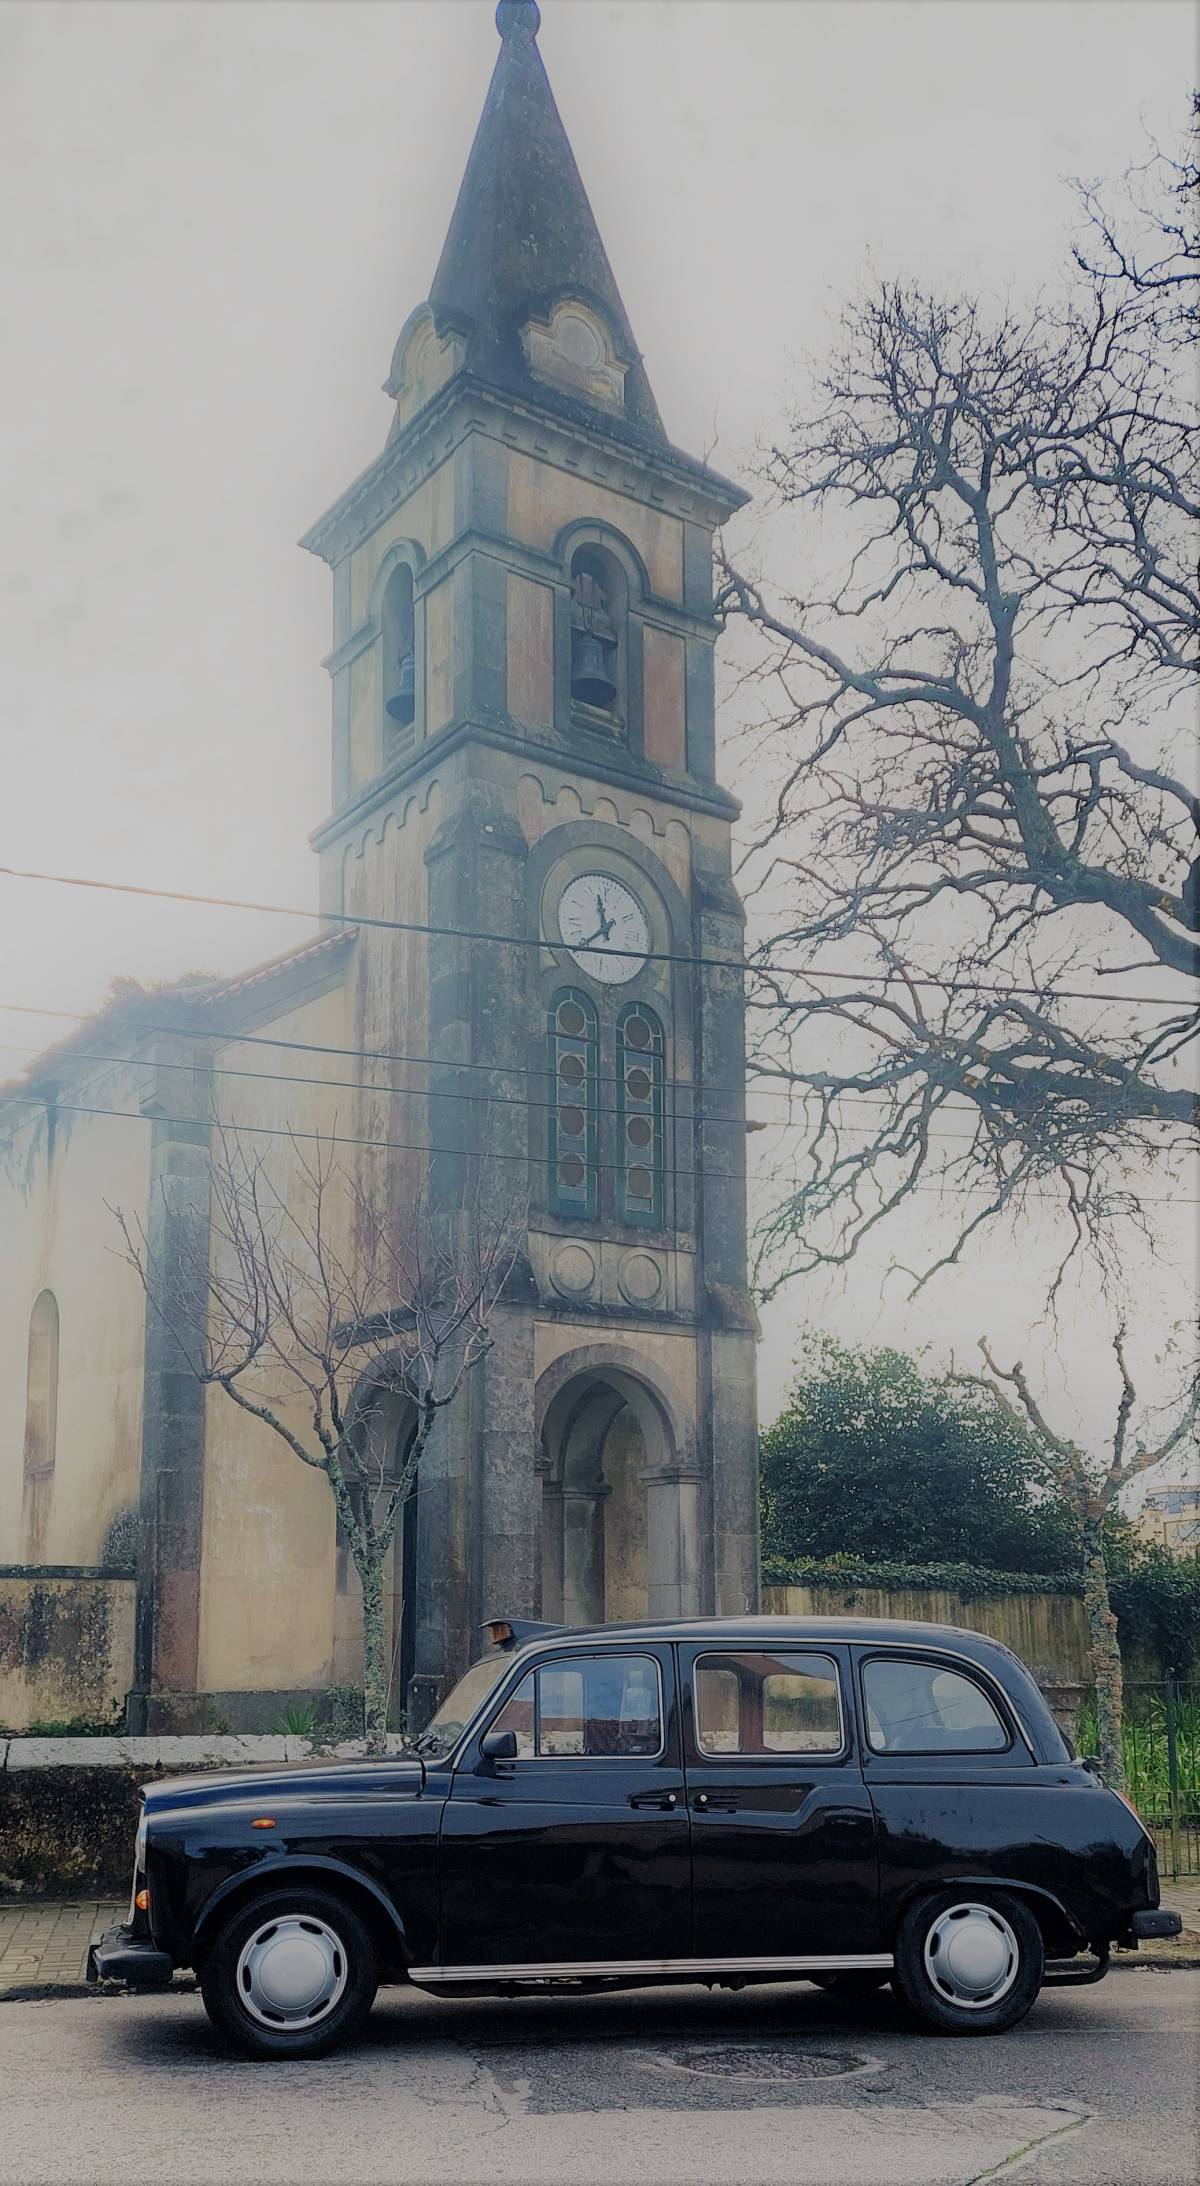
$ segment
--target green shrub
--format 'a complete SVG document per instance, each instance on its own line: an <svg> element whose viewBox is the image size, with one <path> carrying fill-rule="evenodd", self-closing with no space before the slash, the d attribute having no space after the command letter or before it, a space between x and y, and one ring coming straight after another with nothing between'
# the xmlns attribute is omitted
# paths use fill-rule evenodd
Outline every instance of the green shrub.
<svg viewBox="0 0 1200 2186"><path fill-rule="evenodd" d="M762 1530L767 1555L817 1561L847 1553L866 1563L943 1564L1052 1575L1070 1566L1077 1556L1078 1528L1069 1510L1045 1486L1044 1460L1026 1424L1007 1403L947 1376L928 1375L917 1361L889 1348L850 1350L827 1337L813 1337L802 1350L799 1372L780 1418L762 1435Z"/></svg>
<svg viewBox="0 0 1200 2186"><path fill-rule="evenodd" d="M1185 1676L1200 1663L1200 1555L1173 1556L1160 1546L1139 1541L1125 1521L1112 1529L1106 1546L1111 1604L1117 1616L1122 1646L1141 1645L1153 1651L1165 1668Z"/></svg>
<svg viewBox="0 0 1200 2186"><path fill-rule="evenodd" d="M364 1695L361 1688L343 1685L328 1688L319 1698L316 1709L316 1732L331 1745L362 1738L365 1734L365 1718Z"/></svg>
<svg viewBox="0 0 1200 2186"><path fill-rule="evenodd" d="M300 1738L311 1739L315 1733L317 1718L317 1708L313 1700L288 1704L281 1712L275 1726L276 1733Z"/></svg>

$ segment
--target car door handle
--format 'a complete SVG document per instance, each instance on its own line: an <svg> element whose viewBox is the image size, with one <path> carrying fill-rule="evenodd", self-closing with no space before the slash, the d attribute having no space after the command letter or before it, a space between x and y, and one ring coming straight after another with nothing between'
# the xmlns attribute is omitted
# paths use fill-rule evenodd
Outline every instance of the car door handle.
<svg viewBox="0 0 1200 2186"><path fill-rule="evenodd" d="M735 1811L739 1803L736 1795L731 1792L712 1791L698 1793L693 1803L696 1808L702 1811Z"/></svg>
<svg viewBox="0 0 1200 2186"><path fill-rule="evenodd" d="M675 1808L678 1802L678 1795L675 1790L636 1793L629 1795L629 1805L634 1808L656 1808L662 1810L670 1810Z"/></svg>

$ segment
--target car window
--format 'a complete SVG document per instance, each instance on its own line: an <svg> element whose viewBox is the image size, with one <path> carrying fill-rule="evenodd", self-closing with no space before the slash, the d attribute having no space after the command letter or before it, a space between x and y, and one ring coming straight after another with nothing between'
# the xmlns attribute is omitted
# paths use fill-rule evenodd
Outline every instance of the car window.
<svg viewBox="0 0 1200 2186"><path fill-rule="evenodd" d="M1008 1730L983 1688L966 1674L928 1662L873 1657L863 1667L863 1687L870 1747L880 1753L984 1752L1005 1750L1010 1743Z"/></svg>
<svg viewBox="0 0 1200 2186"><path fill-rule="evenodd" d="M749 1650L698 1656L693 1673L697 1746L707 1756L837 1753L843 1744L837 1668L832 1658L821 1654L795 1651L763 1652Z"/></svg>
<svg viewBox="0 0 1200 2186"><path fill-rule="evenodd" d="M531 1671L501 1709L489 1728L515 1732L519 1758L649 1758L658 1755L664 1744L661 1690L658 1666L653 1657L601 1654L558 1660Z"/></svg>

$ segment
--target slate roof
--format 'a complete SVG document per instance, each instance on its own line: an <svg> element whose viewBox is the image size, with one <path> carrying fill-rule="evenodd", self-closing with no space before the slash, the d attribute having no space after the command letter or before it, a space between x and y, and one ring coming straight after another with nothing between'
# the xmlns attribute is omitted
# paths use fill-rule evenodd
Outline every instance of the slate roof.
<svg viewBox="0 0 1200 2186"><path fill-rule="evenodd" d="M240 1020L251 1021L257 1001L285 1009L292 995L306 986L310 971L322 961L346 949L357 936L358 927L346 925L231 977L189 975L177 981L146 987L127 977L115 978L105 1002L79 1026L31 1060L19 1077L0 1085L0 1104L58 1084L64 1069L86 1064L90 1056L128 1045L153 1029L203 1030L203 1013L221 1005L231 1005L228 1024L229 1038L236 1039Z"/></svg>
<svg viewBox="0 0 1200 2186"><path fill-rule="evenodd" d="M544 317L558 296L568 293L594 303L610 324L626 365L624 421L604 419L605 429L650 444L669 445L633 333L535 41L539 14L532 0L502 0L496 16L502 44L429 298L438 329L451 325L467 338L463 370L493 385L557 408L545 385L529 372L519 333L531 317Z"/></svg>

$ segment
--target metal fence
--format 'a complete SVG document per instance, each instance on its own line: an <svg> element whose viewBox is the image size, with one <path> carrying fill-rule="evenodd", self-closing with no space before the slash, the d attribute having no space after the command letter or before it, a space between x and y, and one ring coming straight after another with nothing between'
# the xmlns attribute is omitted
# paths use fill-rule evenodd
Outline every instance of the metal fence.
<svg viewBox="0 0 1200 2186"><path fill-rule="evenodd" d="M1155 1683L1126 1683L1124 1690L1123 1742L1127 1792L1156 1840L1161 1875L1172 1879L1200 1874L1200 1681L1181 1681L1170 1675ZM1076 1749L1085 1754L1098 1750L1095 1702L1084 1699L1076 1724Z"/></svg>

